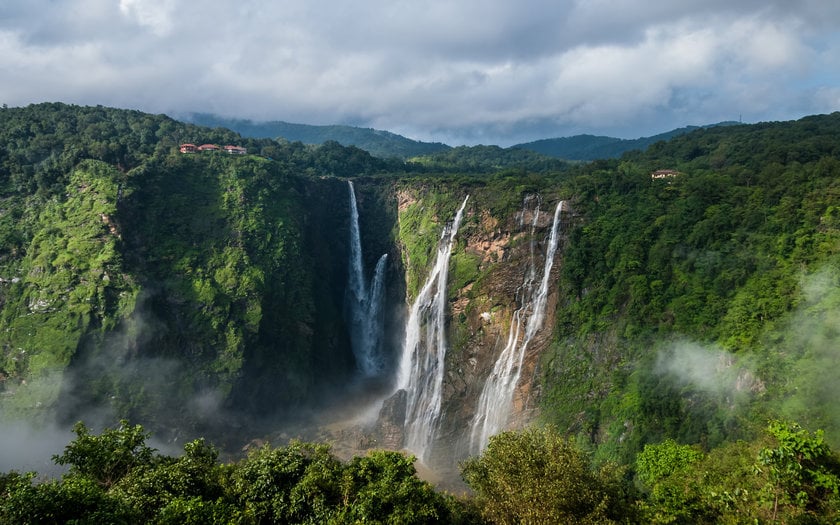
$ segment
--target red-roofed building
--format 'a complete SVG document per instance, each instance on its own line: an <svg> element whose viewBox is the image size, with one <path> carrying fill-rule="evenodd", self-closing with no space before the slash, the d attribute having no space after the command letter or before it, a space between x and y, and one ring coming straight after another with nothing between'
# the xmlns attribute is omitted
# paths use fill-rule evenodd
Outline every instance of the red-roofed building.
<svg viewBox="0 0 840 525"><path fill-rule="evenodd" d="M180 152L183 153L195 153L199 150L198 149L194 144L186 143L180 145Z"/></svg>
<svg viewBox="0 0 840 525"><path fill-rule="evenodd" d="M229 145L227 145L223 148L227 153L232 154L236 154L243 155L247 153L247 152L246 148L237 146Z"/></svg>
<svg viewBox="0 0 840 525"><path fill-rule="evenodd" d="M203 152L206 151L219 151L220 149L221 148L217 145L213 144L205 144L198 146L197 150Z"/></svg>

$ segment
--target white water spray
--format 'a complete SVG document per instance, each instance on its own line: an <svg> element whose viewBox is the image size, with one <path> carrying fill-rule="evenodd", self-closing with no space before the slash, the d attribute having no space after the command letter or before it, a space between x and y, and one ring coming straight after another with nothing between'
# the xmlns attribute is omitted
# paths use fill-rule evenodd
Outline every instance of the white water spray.
<svg viewBox="0 0 840 525"><path fill-rule="evenodd" d="M384 297L384 280L388 254L383 254L378 261L374 271L373 282L369 288L365 279L360 238L359 215L352 181L348 181L351 216L350 227L350 261L346 304L352 350L359 370L364 377L372 377L380 374L384 369L384 361L381 350L381 343L383 328L383 319L382 304Z"/></svg>
<svg viewBox="0 0 840 525"><path fill-rule="evenodd" d="M477 455L486 447L490 437L504 429L508 423L514 393L520 378L522 366L528 345L542 327L545 313L551 271L558 242L560 220L564 201L560 201L556 207L548 243L542 278L535 291L533 245L531 249L531 262L529 270L520 289L522 293L522 304L513 314L507 344L500 354L490 375L487 379L482 390L471 426L470 445L472 454ZM540 213L537 205L531 227L531 240ZM525 323L524 335L521 334L523 322Z"/></svg>
<svg viewBox="0 0 840 525"><path fill-rule="evenodd" d="M438 247L435 264L412 305L406 327L405 341L399 367L396 390L404 389L406 393L405 432L405 447L414 453L422 460L428 459L437 430L442 401L442 389L446 349L445 328L448 270L449 260L467 201L467 196L458 210L451 224L444 229Z"/></svg>

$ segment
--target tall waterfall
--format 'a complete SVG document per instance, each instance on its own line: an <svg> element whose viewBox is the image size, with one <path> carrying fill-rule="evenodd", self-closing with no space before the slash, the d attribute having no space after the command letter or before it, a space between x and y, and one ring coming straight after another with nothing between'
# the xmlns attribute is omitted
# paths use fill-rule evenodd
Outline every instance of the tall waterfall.
<svg viewBox="0 0 840 525"><path fill-rule="evenodd" d="M372 283L368 286L363 267L359 223L359 215L352 181L348 181L351 216L350 227L350 260L346 304L352 350L359 370L366 378L380 374L384 368L384 361L381 350L381 341L383 329L383 317L382 304L384 297L384 280L388 254L382 254L376 265Z"/></svg>
<svg viewBox="0 0 840 525"><path fill-rule="evenodd" d="M451 224L444 228L438 247L435 264L412 305L406 327L405 339L397 381L397 390L406 390L405 435L405 446L423 460L428 460L431 444L435 438L441 409L444 360L446 352L445 321L447 294L448 265L456 236L469 197L465 197Z"/></svg>
<svg viewBox="0 0 840 525"><path fill-rule="evenodd" d="M520 377L522 366L528 345L543 325L551 271L558 242L560 220L564 201L560 201L556 207L548 243L541 282L536 290L533 250L533 243L531 250L531 262L529 270L520 289L522 293L521 306L513 313L507 342L484 385L471 426L470 445L472 454L478 454L485 448L491 436L503 430L508 423L514 393ZM539 213L539 207L537 206L531 226L531 234L532 240Z"/></svg>

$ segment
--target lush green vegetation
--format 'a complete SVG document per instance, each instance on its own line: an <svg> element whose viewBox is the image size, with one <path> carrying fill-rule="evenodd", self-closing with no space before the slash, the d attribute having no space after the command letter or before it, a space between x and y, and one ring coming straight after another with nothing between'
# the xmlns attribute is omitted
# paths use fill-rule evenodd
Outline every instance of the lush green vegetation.
<svg viewBox="0 0 840 525"><path fill-rule="evenodd" d="M840 444L840 433L828 399L832 380L812 367L817 361L824 371L839 358L831 341L837 326L830 313L837 307L840 234L836 218L840 181L840 114L786 123L714 128L695 132L621 159L590 164L571 182L575 210L585 219L572 231L563 263L563 306L558 313L554 350L544 357L544 418L594 441L602 458L629 462L641 446L667 438L711 448L736 439L753 437L767 419L783 415L826 430L829 443ZM677 171L666 178L652 178L652 173L665 168Z"/></svg>
<svg viewBox="0 0 840 525"><path fill-rule="evenodd" d="M397 523L594 524L617 523L835 523L840 514L840 459L829 449L820 433L813 434L792 423L772 422L756 441L730 443L709 453L670 440L645 447L633 465L635 472L609 464L595 467L588 453L552 428L502 433L492 438L486 452L461 464L462 475L475 495L456 497L439 491L418 478L411 458L397 452L374 451L346 462L338 460L326 445L297 442L278 448L264 446L250 450L247 457L235 462L220 463L217 449L203 440L188 441L180 457L162 455L145 443L149 435L139 426L123 422L96 435L80 422L75 427L76 436L53 461L69 468L60 479L38 480L35 473L0 473L0 523Z"/></svg>
<svg viewBox="0 0 840 525"><path fill-rule="evenodd" d="M463 474L476 496L469 504L437 494L416 478L409 459L382 452L343 464L320 445L296 444L284 449L263 449L235 464L220 464L213 447L194 441L180 458L161 457L146 447L144 430L126 425L100 439L79 426L77 439L57 461L71 467L65 478L38 484L28 474L8 473L0 481L4 516L48 520L117 521L381 521L453 519L494 521L693 523L829 523L837 520L837 459L830 449L840 447L840 417L835 413L840 254L840 113L792 122L702 129L618 158L574 167L491 147L463 148L413 164L379 159L358 148L245 139L224 129L208 129L138 112L46 104L0 110L0 401L3 417L59 414L75 418L79 407L96 405L161 432L176 428L216 435L212 420L225 412L294 415L327 385L346 383L354 364L341 314L347 258L347 176L357 179L367 268L383 253L392 253L393 301L414 297L434 256L440 233L467 194L470 199L450 269L451 296L491 307L510 303L515 292L490 281L493 263L463 249L466 242L507 226L528 194L569 201L553 335L540 364L540 419L557 429L499 435L484 455L465 464ZM467 305L451 328L447 366L458 366L471 336ZM237 144L247 147L251 155L179 154L180 142ZM118 434L133 444L114 469L95 457Z"/></svg>
<svg viewBox="0 0 840 525"><path fill-rule="evenodd" d="M458 173L494 173L502 170L513 169L526 170L532 172L563 171L571 166L568 162L555 159L529 150L510 148L504 149L497 146L460 146L443 151L415 156L409 159L412 165L419 166L427 170L446 171Z"/></svg>
<svg viewBox="0 0 840 525"><path fill-rule="evenodd" d="M188 428L224 406L262 413L289 413L310 401L319 385L340 382L352 369L352 360L341 319L346 256L324 252L324 246L346 250L345 227L348 214L346 186L330 176L377 174L395 166L356 148L345 148L334 142L319 147L244 138L230 131L183 124L164 117L100 107L41 104L0 110L0 314L0 386L3 414L48 412L57 407L67 415L86 405L106 403L119 415L142 421L157 429L168 424ZM182 142L242 145L252 154L244 156L209 153L186 155L177 152ZM198 396L213 401L201 411L190 403ZM316 327L336 336L324 338L316 334ZM323 243L305 241L317 236Z"/></svg>
<svg viewBox="0 0 840 525"><path fill-rule="evenodd" d="M492 523L506 524L515 523L593 524L600 523L616 523L630 516L628 496L623 493L620 471L611 466L593 469L589 458L572 442L550 428L527 430L520 433L508 432L493 436L483 455L466 461L462 466L464 479L476 491L476 501L484 516Z"/></svg>
<svg viewBox="0 0 840 525"><path fill-rule="evenodd" d="M31 387L17 391L17 406L27 408L49 402L56 398L60 384L56 379L71 360L83 337L90 333L111 329L135 307L137 289L130 277L122 272L121 236L114 222L116 215L116 198L121 175L117 170L99 161L87 161L80 164L69 177L65 199L52 196L41 203L37 210L28 210L21 218L33 232L27 246L11 248L23 256L18 259L10 257L5 268L8 276L1 302L0 325L5 327L6 350L0 365L8 381L28 379Z"/></svg>
<svg viewBox="0 0 840 525"><path fill-rule="evenodd" d="M208 114L194 114L189 117L189 121L202 126L221 127L233 130L246 137L267 138L318 145L333 141L345 146L354 146L366 151L372 155L383 158L397 158L404 159L446 150L450 147L440 143L430 143L414 140L386 131L342 125L313 125L289 123L281 121L259 122L236 119L227 119Z"/></svg>
<svg viewBox="0 0 840 525"><path fill-rule="evenodd" d="M145 443L148 437L142 427L123 421L119 426L96 435L80 422L75 428L76 437L54 461L70 468L60 479L36 480L36 473L0 473L0 522L20 524L53 523L241 523L245 524L290 523L468 523L477 521L477 514L461 500L438 492L417 477L411 459L397 452L375 451L345 463L332 456L329 446L295 442L280 448L265 446L251 450L247 457L235 463L220 463L217 450L202 439L185 443L183 454L177 457L162 455Z"/></svg>

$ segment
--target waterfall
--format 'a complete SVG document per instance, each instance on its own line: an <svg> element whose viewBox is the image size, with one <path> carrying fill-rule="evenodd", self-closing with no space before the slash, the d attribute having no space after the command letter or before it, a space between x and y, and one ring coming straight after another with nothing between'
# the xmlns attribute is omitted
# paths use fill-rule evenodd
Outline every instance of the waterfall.
<svg viewBox="0 0 840 525"><path fill-rule="evenodd" d="M388 254L382 254L375 267L373 280L368 294L367 315L362 328L363 333L367 333L369 351L366 355L367 360L363 361L362 371L369 375L377 375L382 372L385 366L383 357L381 340L384 332L384 323L383 306L385 295L385 273L387 266Z"/></svg>
<svg viewBox="0 0 840 525"><path fill-rule="evenodd" d="M448 265L457 232L469 197L467 196L458 210L451 224L444 228L438 247L435 264L417 296L410 310L397 381L397 390L406 390L405 433L405 447L414 453L422 460L428 460L431 444L435 438L441 409L444 360L446 352L445 321L447 294Z"/></svg>
<svg viewBox="0 0 840 525"><path fill-rule="evenodd" d="M546 253L542 277L538 288L534 290L535 282L533 235L539 213L539 206L535 211L531 227L531 264L520 289L522 293L521 306L513 313L507 342L484 385L471 426L470 445L472 454L479 454L486 446L491 436L504 429L508 422L514 393L519 380L527 347L532 339L542 327L544 318L552 266L558 243L560 220L564 201L560 201L556 207ZM525 326L522 334L523 321Z"/></svg>
<svg viewBox="0 0 840 525"><path fill-rule="evenodd" d="M348 284L346 295L346 306L352 350L359 370L363 376L372 377L380 374L384 368L384 361L381 351L381 339L383 328L382 304L384 297L384 280L388 254L383 254L378 261L374 271L373 282L369 288L366 280L362 259L358 210L352 181L348 181L351 217L350 224L350 254Z"/></svg>

